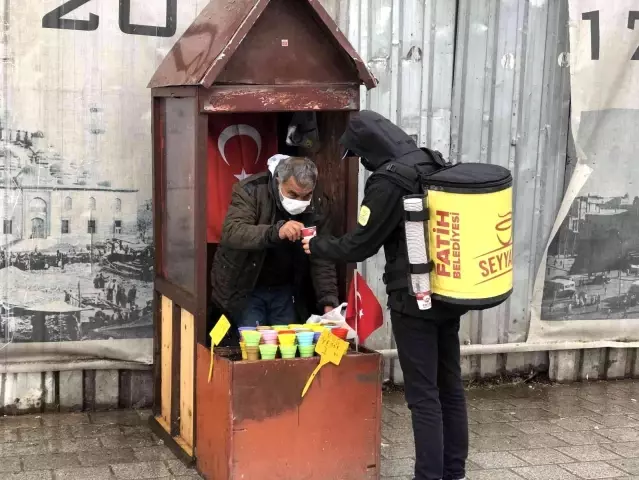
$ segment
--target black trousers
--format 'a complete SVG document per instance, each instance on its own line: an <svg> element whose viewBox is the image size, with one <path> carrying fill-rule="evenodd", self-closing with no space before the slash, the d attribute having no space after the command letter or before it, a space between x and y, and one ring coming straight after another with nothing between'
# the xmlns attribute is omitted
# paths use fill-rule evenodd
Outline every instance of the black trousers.
<svg viewBox="0 0 639 480"><path fill-rule="evenodd" d="M468 454L468 422L465 395L461 378L459 333L460 318L431 320L419 318L391 311L392 325L404 378L406 400L411 411L416 451L415 480L458 480L465 477L465 465Z"/></svg>

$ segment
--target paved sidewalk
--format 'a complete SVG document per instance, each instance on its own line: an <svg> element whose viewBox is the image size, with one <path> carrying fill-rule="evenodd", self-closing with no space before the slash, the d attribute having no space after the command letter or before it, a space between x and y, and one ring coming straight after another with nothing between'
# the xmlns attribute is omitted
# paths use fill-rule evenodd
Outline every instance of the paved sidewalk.
<svg viewBox="0 0 639 480"><path fill-rule="evenodd" d="M468 391L471 435L471 449L468 480L559 480L621 478L639 480L639 382L628 381L568 386L514 386L472 389ZM146 426L147 410L84 414L49 414L40 416L0 417L0 480L123 480L156 479L195 480L201 478L181 464ZM382 456L383 480L410 480L413 464L413 449L409 415L400 392L385 393Z"/></svg>

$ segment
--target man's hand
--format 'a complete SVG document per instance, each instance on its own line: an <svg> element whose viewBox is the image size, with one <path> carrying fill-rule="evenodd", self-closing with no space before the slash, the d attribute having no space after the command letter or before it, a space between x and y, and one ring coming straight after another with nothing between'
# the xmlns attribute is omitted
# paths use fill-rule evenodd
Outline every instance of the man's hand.
<svg viewBox="0 0 639 480"><path fill-rule="evenodd" d="M335 309L333 308L335 307L329 306L325 306L324 309L324 314L326 314Z"/></svg>
<svg viewBox="0 0 639 480"><path fill-rule="evenodd" d="M310 247L310 242L312 238L312 237L310 238L306 238L302 240L303 250L304 248L305 253L309 255L311 254Z"/></svg>
<svg viewBox="0 0 639 480"><path fill-rule="evenodd" d="M279 231L279 238L283 240L287 239L292 242L299 240L302 236L302 230L305 226L301 223L296 221L290 220L281 227Z"/></svg>

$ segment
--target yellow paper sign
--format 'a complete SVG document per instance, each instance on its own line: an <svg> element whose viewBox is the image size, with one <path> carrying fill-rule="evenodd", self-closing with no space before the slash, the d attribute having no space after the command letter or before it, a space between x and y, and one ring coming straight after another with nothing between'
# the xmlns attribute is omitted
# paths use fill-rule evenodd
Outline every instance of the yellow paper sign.
<svg viewBox="0 0 639 480"><path fill-rule="evenodd" d="M348 350L349 346L348 342L340 339L327 330L325 330L320 336L316 345L315 352L320 355L320 361L318 365L314 370L308 380L302 392L302 397L304 397L317 374L323 366L329 363L333 363L335 365L339 365L343 356L345 355Z"/></svg>
<svg viewBox="0 0 639 480"><path fill-rule="evenodd" d="M208 378L208 382L210 382L212 378L213 369L214 361L214 347L220 344L222 340L227 333L231 326L229 321L224 314L222 315L216 324L212 329L209 334L211 338L211 355L209 373Z"/></svg>
<svg viewBox="0 0 639 480"><path fill-rule="evenodd" d="M229 321L224 314L222 315L216 324L213 328L210 333L211 340L214 345L219 345L222 340L227 333L231 326Z"/></svg>
<svg viewBox="0 0 639 480"><path fill-rule="evenodd" d="M327 330L324 330L320 336L316 345L315 352L319 354L322 358L326 358L327 362L339 365L343 356L345 355L349 347L349 343L339 338L331 333Z"/></svg>

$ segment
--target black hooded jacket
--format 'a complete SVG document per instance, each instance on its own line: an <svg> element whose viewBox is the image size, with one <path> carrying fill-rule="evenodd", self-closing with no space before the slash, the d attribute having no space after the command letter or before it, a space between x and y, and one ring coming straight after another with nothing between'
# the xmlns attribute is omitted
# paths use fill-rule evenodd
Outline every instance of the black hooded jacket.
<svg viewBox="0 0 639 480"><path fill-rule="evenodd" d="M366 184L357 226L354 230L340 237L318 236L310 241L311 255L325 259L352 263L361 262L376 254L383 245L386 259L384 280L387 286L389 308L400 313L426 318L456 318L467 311L434 300L431 310L422 311L418 309L416 300L408 292L408 262L404 229L403 196L421 192L418 181L411 182L394 173L392 165L402 168L408 164L421 163L432 171L439 169L443 163L440 157L436 157L419 148L411 137L383 116L371 111L362 111L352 115L349 126L339 142L355 156L360 157L363 166L372 173Z"/></svg>

